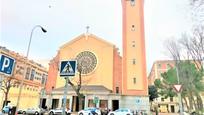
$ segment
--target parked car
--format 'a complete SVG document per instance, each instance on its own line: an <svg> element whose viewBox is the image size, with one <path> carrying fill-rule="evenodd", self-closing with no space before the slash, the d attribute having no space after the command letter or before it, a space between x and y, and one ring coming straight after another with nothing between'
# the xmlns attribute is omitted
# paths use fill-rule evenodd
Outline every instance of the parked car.
<svg viewBox="0 0 204 115"><path fill-rule="evenodd" d="M108 115L133 115L133 114L130 109L126 108L121 108L119 109L118 109L114 111L109 112Z"/></svg>
<svg viewBox="0 0 204 115"><path fill-rule="evenodd" d="M37 115L44 114L46 111L44 109L40 108L27 108L27 109L23 111L23 113L24 115L27 114L32 114Z"/></svg>
<svg viewBox="0 0 204 115"><path fill-rule="evenodd" d="M108 115L108 114L110 110L111 109L105 108L101 108L100 111L101 109L101 114L104 115Z"/></svg>
<svg viewBox="0 0 204 115"><path fill-rule="evenodd" d="M49 115L61 115L63 112L63 108L55 108L57 109L52 109L49 111ZM66 115L71 115L71 110L70 109L66 109L66 111L65 109Z"/></svg>
<svg viewBox="0 0 204 115"><path fill-rule="evenodd" d="M9 110L13 107L6 105L8 106L4 106L2 110L2 113L9 113Z"/></svg>
<svg viewBox="0 0 204 115"><path fill-rule="evenodd" d="M22 109L18 109L17 112L17 114L23 114L23 110Z"/></svg>
<svg viewBox="0 0 204 115"><path fill-rule="evenodd" d="M182 115L191 115L189 113L184 111L183 113L182 111Z"/></svg>
<svg viewBox="0 0 204 115"><path fill-rule="evenodd" d="M101 115L101 111L97 108L93 107L90 107L86 108L84 110L80 110L78 113L78 115Z"/></svg>

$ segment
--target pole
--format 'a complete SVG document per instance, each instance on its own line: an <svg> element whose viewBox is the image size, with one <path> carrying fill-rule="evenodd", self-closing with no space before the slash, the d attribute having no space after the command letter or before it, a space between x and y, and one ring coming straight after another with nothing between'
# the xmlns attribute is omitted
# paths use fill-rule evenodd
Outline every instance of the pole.
<svg viewBox="0 0 204 115"><path fill-rule="evenodd" d="M63 100L63 115L66 115L66 111L65 113L66 107L66 103L67 97L68 83L68 77L65 77L66 82L65 83L64 93Z"/></svg>
<svg viewBox="0 0 204 115"><path fill-rule="evenodd" d="M184 114L183 113L183 108L182 103L181 92L178 92L179 104L180 115ZM180 84L179 74L178 69L178 65L176 61L176 71L178 84Z"/></svg>
<svg viewBox="0 0 204 115"><path fill-rule="evenodd" d="M26 61L24 62L25 66L24 75L23 73L24 77L23 75L20 83L20 87L17 100L16 111L16 115L17 113L18 110L21 97L22 89L24 81L24 79L26 76L27 63L29 62L28 59L30 47L33 34L33 33L35 29L35 28L40 27L41 29L44 33L47 32L42 26L38 25L34 26L31 32L28 46L26 54Z"/></svg>

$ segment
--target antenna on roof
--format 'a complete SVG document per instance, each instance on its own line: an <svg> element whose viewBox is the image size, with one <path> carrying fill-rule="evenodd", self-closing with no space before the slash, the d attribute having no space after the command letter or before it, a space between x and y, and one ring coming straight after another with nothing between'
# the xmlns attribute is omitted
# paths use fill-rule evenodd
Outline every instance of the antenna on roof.
<svg viewBox="0 0 204 115"><path fill-rule="evenodd" d="M89 28L91 27L87 26L86 27L86 35L85 33L86 37L86 41L88 38L89 32Z"/></svg>
<svg viewBox="0 0 204 115"><path fill-rule="evenodd" d="M89 32L89 28L91 27L87 26L86 27L86 32L88 35Z"/></svg>

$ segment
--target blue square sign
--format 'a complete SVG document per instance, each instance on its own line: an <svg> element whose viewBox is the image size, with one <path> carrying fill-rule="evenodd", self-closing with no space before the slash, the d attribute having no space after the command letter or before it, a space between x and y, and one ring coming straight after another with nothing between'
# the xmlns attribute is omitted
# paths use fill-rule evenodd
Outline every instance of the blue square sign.
<svg viewBox="0 0 204 115"><path fill-rule="evenodd" d="M60 76L75 76L76 70L76 60L73 60L69 61L61 61L61 63L60 66L61 64L60 69Z"/></svg>
<svg viewBox="0 0 204 115"><path fill-rule="evenodd" d="M7 74L5 75L11 76L14 68L15 60L12 58L2 54L0 54L0 73Z"/></svg>

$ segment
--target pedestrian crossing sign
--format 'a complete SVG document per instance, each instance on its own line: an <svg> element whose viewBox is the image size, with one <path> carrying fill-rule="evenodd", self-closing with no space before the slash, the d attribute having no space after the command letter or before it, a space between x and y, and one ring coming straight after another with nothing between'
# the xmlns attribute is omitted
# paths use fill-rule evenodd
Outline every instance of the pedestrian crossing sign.
<svg viewBox="0 0 204 115"><path fill-rule="evenodd" d="M70 61L61 61L60 68L60 76L75 76L76 70L76 60L72 60Z"/></svg>

